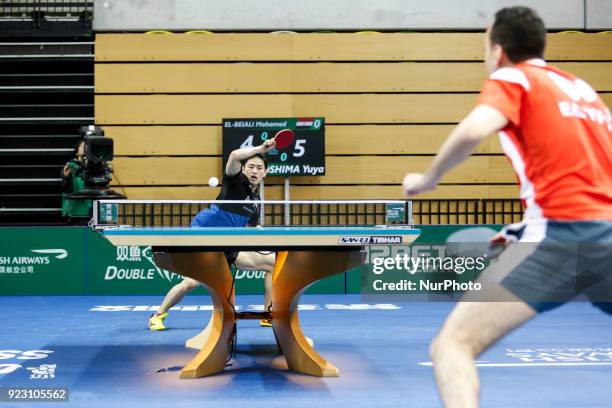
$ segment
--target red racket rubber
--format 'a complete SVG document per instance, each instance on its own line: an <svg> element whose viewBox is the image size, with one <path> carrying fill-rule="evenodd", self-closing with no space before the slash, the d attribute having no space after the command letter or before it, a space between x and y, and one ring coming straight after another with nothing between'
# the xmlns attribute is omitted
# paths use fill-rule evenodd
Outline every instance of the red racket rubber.
<svg viewBox="0 0 612 408"><path fill-rule="evenodd" d="M274 137L276 144L276 149L283 149L287 147L293 143L295 136L294 131L289 129L284 129L277 132Z"/></svg>

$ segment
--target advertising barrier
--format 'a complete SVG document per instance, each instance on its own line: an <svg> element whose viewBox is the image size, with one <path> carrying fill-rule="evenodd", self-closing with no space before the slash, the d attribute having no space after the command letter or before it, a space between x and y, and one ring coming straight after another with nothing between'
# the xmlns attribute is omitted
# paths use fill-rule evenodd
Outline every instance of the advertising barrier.
<svg viewBox="0 0 612 408"><path fill-rule="evenodd" d="M79 295L85 292L84 258L85 254L83 242L84 228L68 227L43 228L39 227L11 227L9 228L0 228L0 295Z"/></svg>
<svg viewBox="0 0 612 408"><path fill-rule="evenodd" d="M180 282L181 276L158 267L153 263L151 247L127 246L114 246L98 233L84 227L0 227L0 295L163 295L174 285ZM306 293L360 293L362 268L355 268L344 274L331 276L312 285ZM429 251L433 254L444 250L444 243L447 237L454 232L472 226L466 225L452 226L421 226L422 235L412 244L413 249L418 246L419 251ZM254 294L263 293L264 272L239 270L234 272L237 294ZM393 257L395 251L405 251L407 248L382 245L370 247L368 256ZM193 294L206 294L205 288L197 288Z"/></svg>

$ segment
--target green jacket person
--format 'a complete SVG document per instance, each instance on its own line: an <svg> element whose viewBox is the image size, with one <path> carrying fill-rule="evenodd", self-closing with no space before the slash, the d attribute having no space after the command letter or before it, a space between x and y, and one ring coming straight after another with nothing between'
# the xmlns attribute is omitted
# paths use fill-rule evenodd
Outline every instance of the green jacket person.
<svg viewBox="0 0 612 408"><path fill-rule="evenodd" d="M64 167L62 171L62 216L71 218L80 217L89 217L92 206L92 201L85 199L68 199L67 195L81 191L85 188L83 173L84 145L84 140L81 140L75 148L75 158L70 160Z"/></svg>

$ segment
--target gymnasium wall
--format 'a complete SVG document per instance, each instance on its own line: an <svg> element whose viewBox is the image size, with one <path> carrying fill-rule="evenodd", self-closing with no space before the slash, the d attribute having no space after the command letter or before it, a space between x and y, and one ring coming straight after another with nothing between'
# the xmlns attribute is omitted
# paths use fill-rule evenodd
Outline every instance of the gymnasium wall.
<svg viewBox="0 0 612 408"><path fill-rule="evenodd" d="M534 8L540 13L549 28L555 30L575 29L580 30L612 29L612 3L608 0L499 0L376 0L293 0L289 2L282 0L182 0L172 1L146 0L95 0L94 15L94 28L99 31L120 30L146 31L156 29L183 31L195 29L205 29L217 31L282 30L394 30L482 30L492 21L494 13L501 8L519 4Z"/></svg>
<svg viewBox="0 0 612 408"><path fill-rule="evenodd" d="M97 34L95 46L95 119L115 141L115 184L132 199L214 199L219 189L206 186L210 176L221 177L221 119L236 117L295 117L324 116L326 120L326 148L327 174L320 177L292 177L291 199L392 199L401 197L400 184L405 171L423 171L451 129L472 107L484 77L483 33L314 33L310 34L216 33L212 34ZM459 198L463 199L516 198L518 191L515 176L507 160L502 154L496 136L481 144L471 158L444 178L439 189L422 197L434 199ZM549 33L546 59L555 65L575 73L592 84L610 107L612 100L612 35L603 33ZM269 178L266 183L266 199L281 199L282 179Z"/></svg>

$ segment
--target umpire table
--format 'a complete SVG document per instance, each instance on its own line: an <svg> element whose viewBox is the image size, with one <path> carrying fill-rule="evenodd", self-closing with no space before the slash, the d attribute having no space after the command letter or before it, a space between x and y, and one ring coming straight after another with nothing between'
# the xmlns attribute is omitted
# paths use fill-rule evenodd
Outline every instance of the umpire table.
<svg viewBox="0 0 612 408"><path fill-rule="evenodd" d="M159 267L196 280L205 286L211 296L213 310L210 321L203 331L186 342L186 346L201 350L181 371L180 378L196 378L211 375L223 371L231 351L231 344L237 320L243 318L270 318L278 347L284 356L290 369L297 372L322 377L334 377L339 375L339 369L323 358L308 342L301 329L298 314L298 305L301 295L310 284L331 275L342 273L361 264L363 247L373 245L409 245L419 236L420 230L407 226L383 225L377 226L300 226L241 228L165 227L129 227L105 229L101 232L113 245L129 245L152 246L155 262ZM237 313L234 308L235 296L232 273L225 257L225 251L243 251L247 250L278 251L272 277L271 310L262 313L250 312Z"/></svg>

